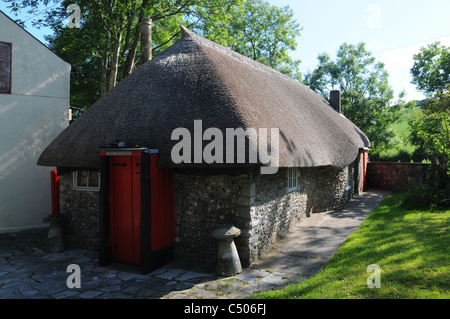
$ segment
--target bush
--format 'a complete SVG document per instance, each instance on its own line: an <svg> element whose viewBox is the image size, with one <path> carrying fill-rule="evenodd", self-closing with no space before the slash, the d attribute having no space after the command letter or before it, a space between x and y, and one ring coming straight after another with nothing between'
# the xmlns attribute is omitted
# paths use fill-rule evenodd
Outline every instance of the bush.
<svg viewBox="0 0 450 319"><path fill-rule="evenodd" d="M450 208L450 184L447 184L447 186L445 189L441 189L437 191L435 195L433 196L432 203L437 206L445 208Z"/></svg>
<svg viewBox="0 0 450 319"><path fill-rule="evenodd" d="M412 161L415 163L420 163L424 161L428 160L427 156L425 152L419 148L416 148L413 153L411 157Z"/></svg>
<svg viewBox="0 0 450 319"><path fill-rule="evenodd" d="M432 202L431 188L428 184L420 183L410 186L408 189L403 195L403 201L402 206L407 209L426 209L430 207Z"/></svg>
<svg viewBox="0 0 450 319"><path fill-rule="evenodd" d="M409 187L407 191L403 195L403 199L402 206L407 209L428 209L433 206L445 208L450 208L450 184L445 189L441 189L431 184L423 183L419 183Z"/></svg>
<svg viewBox="0 0 450 319"><path fill-rule="evenodd" d="M386 155L374 154L370 156L370 160L373 162L403 162L408 163L412 161L413 157L413 155L408 152L404 150L400 150L394 155Z"/></svg>
<svg viewBox="0 0 450 319"><path fill-rule="evenodd" d="M396 162L409 163L411 162L416 163L420 163L428 159L425 153L419 149L416 149L413 153L409 153L409 152L405 150L401 150L399 151L394 155L389 155L371 154L369 159L373 162Z"/></svg>

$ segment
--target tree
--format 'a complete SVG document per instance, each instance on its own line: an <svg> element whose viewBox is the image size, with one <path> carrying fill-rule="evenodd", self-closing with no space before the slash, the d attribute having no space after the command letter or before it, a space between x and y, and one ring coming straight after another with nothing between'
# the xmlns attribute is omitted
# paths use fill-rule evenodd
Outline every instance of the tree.
<svg viewBox="0 0 450 319"><path fill-rule="evenodd" d="M10 3L10 8L16 12L24 10L37 17L33 23L38 26L48 26L54 31L53 35L47 38L51 48L73 66L74 71L72 85L71 104L83 107L89 107L99 97L114 87L116 83L131 73L135 68L139 66L141 21L144 17L152 19L154 27L152 36L153 44L153 51L157 54L178 39L180 33L179 24L185 24L188 20L195 24L213 15L222 16L235 3L241 0L89 0L65 0L61 2L57 0L4 0ZM71 4L77 4L81 9L81 28L67 28L66 19L69 15L65 9ZM39 5L48 6L48 10L42 12Z"/></svg>
<svg viewBox="0 0 450 319"><path fill-rule="evenodd" d="M422 111L415 114L409 122L411 133L410 138L411 142L427 154L428 159L431 161L434 175L433 178L439 188L445 189L449 181L450 173L450 94L448 90L444 93L435 95L426 102L422 107Z"/></svg>
<svg viewBox="0 0 450 319"><path fill-rule="evenodd" d="M281 9L258 0L99 0L21 0L4 0L10 3L10 7L16 11L27 10L32 14L39 13L39 4L47 5L49 9L43 13L44 19L36 18L35 24L48 26L54 31L53 35L47 38L50 48L73 66L71 89L71 105L87 108L140 65L140 22L143 17L151 18L153 22L152 39L154 56L176 41L180 35L179 25L182 24L228 47L249 56L249 45L254 48L251 57L294 77L299 76L297 67L300 61L293 61L287 54L288 50L296 47L295 38L299 33L299 27L293 19L293 12L287 7ZM66 24L67 13L66 9L70 4L77 4L81 9L81 28L68 28ZM240 31L245 27L246 36Z"/></svg>
<svg viewBox="0 0 450 319"><path fill-rule="evenodd" d="M148 1L129 1L127 8L122 1L122 6L108 7L99 7L99 1L76 1L81 8L82 15L81 28L68 28L65 23L66 13L65 6L75 1L62 1L58 10L49 13L45 22L54 32L53 36L47 37L51 49L72 65L73 69L71 80L71 105L81 107L88 107L140 65L139 59L140 41L140 19L150 12L144 8L148 5ZM157 53L175 40L175 36L179 31L179 24L184 22L179 15L171 15L165 19L159 17L152 10L154 19L154 32L152 37L154 42L154 52Z"/></svg>
<svg viewBox="0 0 450 319"><path fill-rule="evenodd" d="M422 48L419 53L414 56L415 63L411 70L413 77L412 83L417 85L418 89L426 93L428 98L422 106L422 111L418 113L409 121L409 125L411 133L410 138L411 143L415 145L426 154L432 165L431 180L432 187L431 192L434 198L433 202L443 204L450 206L450 83L450 47L441 46L438 42Z"/></svg>
<svg viewBox="0 0 450 319"><path fill-rule="evenodd" d="M369 138L373 146L371 153L377 154L393 146L395 139L395 132L389 127L399 119L399 111L404 103L401 99L395 102L393 91L388 84L388 74L382 62L377 62L366 49L364 43L354 45L343 43L337 52L337 57L334 62L328 54L324 53L318 56L318 67L305 75L304 82L325 99L329 98L330 91L338 88L341 92L341 101L343 114L362 130Z"/></svg>
<svg viewBox="0 0 450 319"><path fill-rule="evenodd" d="M440 42L436 42L426 47L422 47L419 53L414 55L415 62L411 70L411 73L413 77L412 83L417 85L418 89L426 94L431 95L437 92L443 92L447 87L450 82L450 47L446 47L440 44Z"/></svg>
<svg viewBox="0 0 450 319"><path fill-rule="evenodd" d="M262 0L244 0L230 9L224 20L197 26L197 31L204 36L235 51L252 59L260 62L285 74L297 80L301 80L301 74L299 70L299 65L301 61L292 59L289 55L289 51L296 50L297 46L296 38L300 36L302 29L294 18L294 14L292 10L289 6L282 7L272 6L266 1Z"/></svg>

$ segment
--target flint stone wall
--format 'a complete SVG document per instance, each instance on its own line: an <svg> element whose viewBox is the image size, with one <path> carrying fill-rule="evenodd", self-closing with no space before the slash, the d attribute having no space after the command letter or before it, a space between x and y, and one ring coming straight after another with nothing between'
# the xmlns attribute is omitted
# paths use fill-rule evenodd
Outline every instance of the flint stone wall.
<svg viewBox="0 0 450 319"><path fill-rule="evenodd" d="M217 261L218 243L211 235L214 229L223 224L232 224L242 230L240 235L235 241L242 265L246 267L254 262L296 224L313 213L342 208L352 196L354 188L355 163L340 171L335 171L330 168L307 168L299 169L298 187L296 191L288 192L287 181L287 168L280 168L276 174L268 175L261 175L258 170L249 170L247 174L238 177L226 176L197 176L177 174L175 178L175 201L176 239L175 252L177 258L211 264Z"/></svg>
<svg viewBox="0 0 450 319"><path fill-rule="evenodd" d="M200 176L175 174L175 250L176 258L192 261L196 261L209 264L217 260L218 246L218 241L212 237L212 233L215 228L223 224L232 224L242 230L248 227L249 215L248 205L249 201L249 183L247 175L237 177L225 176Z"/></svg>
<svg viewBox="0 0 450 319"><path fill-rule="evenodd" d="M69 172L59 173L60 179L60 212L64 217L64 234L67 245L71 247L83 248L97 250L99 243L98 239L99 233L99 191L93 191L77 190L73 188L73 173Z"/></svg>
<svg viewBox="0 0 450 319"><path fill-rule="evenodd" d="M247 267L255 261L296 224L313 213L337 209L345 205L353 195L355 170L356 165L352 164L340 171L335 171L330 168L299 168L298 189L288 193L287 180L287 168L280 168L276 174L268 175L261 175L258 169L250 169L247 173L237 177L221 175L213 176L202 176L175 174L175 249L176 259L199 262L212 265L217 262L218 242L211 234L216 227L225 224L232 224L241 230L241 235L234 240L243 266ZM99 192L74 190L72 172L64 172L60 177L60 197L61 213L67 218L64 229L68 246L81 248L98 249L99 211Z"/></svg>

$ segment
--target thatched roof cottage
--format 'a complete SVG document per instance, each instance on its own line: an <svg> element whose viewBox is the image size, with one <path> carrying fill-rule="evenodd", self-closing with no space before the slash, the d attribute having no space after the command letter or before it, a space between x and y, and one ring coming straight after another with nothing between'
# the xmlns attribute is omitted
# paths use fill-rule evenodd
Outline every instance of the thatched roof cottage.
<svg viewBox="0 0 450 319"><path fill-rule="evenodd" d="M243 266L254 261L294 224L311 213L340 207L361 190L364 152L371 144L362 131L308 87L270 68L199 36L182 27L182 38L165 51L139 68L98 101L54 140L41 155L38 165L57 166L61 181L61 213L68 217L68 238L71 244L99 248L101 264L115 260L142 265L145 272L169 258L193 259L213 263L217 255L217 243L211 236L212 231L221 224L232 224L241 229L241 235L235 240ZM227 138L227 129L259 133L258 138L250 134L245 140L245 160L239 157L239 147L229 148L226 139L219 139L220 131ZM278 167L270 174L263 173L261 168L273 163L259 153L254 160L249 151L262 145L256 143L266 131L269 150ZM192 147L180 147L181 142L191 142ZM278 134L269 134L273 128Z"/></svg>

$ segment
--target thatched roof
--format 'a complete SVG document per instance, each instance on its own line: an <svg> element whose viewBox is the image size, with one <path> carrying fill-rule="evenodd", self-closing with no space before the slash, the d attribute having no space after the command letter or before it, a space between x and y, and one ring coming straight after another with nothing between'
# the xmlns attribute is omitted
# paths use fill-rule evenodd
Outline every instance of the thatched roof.
<svg viewBox="0 0 450 319"><path fill-rule="evenodd" d="M140 67L92 106L52 142L39 158L38 165L68 167L99 168L99 148L109 146L120 140L126 141L128 146L141 146L159 149L159 166L181 167L182 163L176 166L171 159L171 149L179 141L171 140L172 131L177 128L187 128L193 133L194 120L202 120L203 130L212 127L221 129L225 134L225 128L268 128L279 128L279 167L295 167L330 166L342 169L357 158L359 148L371 146L369 140L354 124L331 108L328 103L308 87L268 67L199 36L182 27L182 39L152 60ZM206 164L196 164L195 167L205 167ZM214 167L214 163L207 166Z"/></svg>

